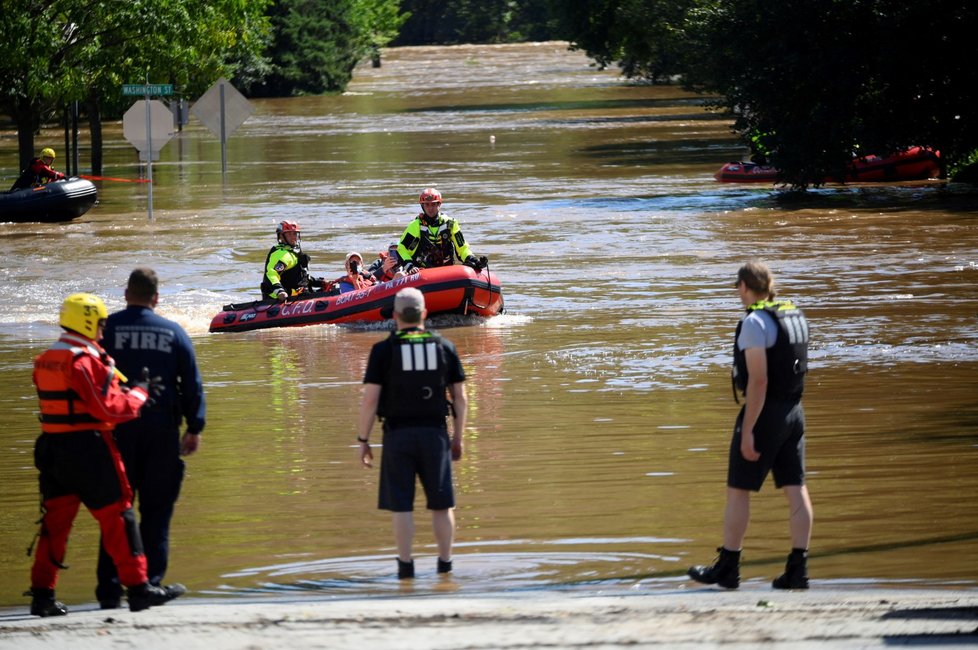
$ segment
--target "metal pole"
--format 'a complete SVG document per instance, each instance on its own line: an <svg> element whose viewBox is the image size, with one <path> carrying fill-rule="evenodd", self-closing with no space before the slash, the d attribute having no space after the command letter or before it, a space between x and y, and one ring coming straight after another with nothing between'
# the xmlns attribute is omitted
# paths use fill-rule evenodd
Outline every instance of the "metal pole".
<svg viewBox="0 0 978 650"><path fill-rule="evenodd" d="M148 220L153 221L153 185L152 162L152 137L151 120L150 97L148 90L148 81L147 84L147 90L145 95L146 119L147 152L148 188Z"/></svg>
<svg viewBox="0 0 978 650"><path fill-rule="evenodd" d="M72 149L73 167L73 174L71 175L77 176L80 170L79 165L78 135L79 103L77 100L72 103L72 135L73 145Z"/></svg>
<svg viewBox="0 0 978 650"><path fill-rule="evenodd" d="M64 126L65 165L65 172L66 177L71 177L71 159L70 136L70 112L69 105L66 105L64 111L64 118L63 122Z"/></svg>
<svg viewBox="0 0 978 650"><path fill-rule="evenodd" d="M226 175L227 169L226 129L225 124L225 84L221 83L219 87L220 103L220 134L222 161L222 173Z"/></svg>

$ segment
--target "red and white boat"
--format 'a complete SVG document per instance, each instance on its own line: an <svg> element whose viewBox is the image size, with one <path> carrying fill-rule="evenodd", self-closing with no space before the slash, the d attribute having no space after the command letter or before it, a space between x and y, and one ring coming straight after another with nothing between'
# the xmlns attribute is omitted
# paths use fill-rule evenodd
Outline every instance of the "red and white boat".
<svg viewBox="0 0 978 650"><path fill-rule="evenodd" d="M477 271L463 264L422 270L418 273L371 286L367 289L332 295L321 292L314 292L293 297L284 302L263 301L226 305L211 321L209 332L235 332L278 327L290 327L321 324L381 321L391 317L395 295L401 288L414 287L423 292L429 316L444 314L476 315L488 318L503 312L503 297L498 277L487 270Z"/></svg>
<svg viewBox="0 0 978 650"><path fill-rule="evenodd" d="M885 157L870 155L854 159L844 179L830 178L825 182L885 182L915 180L937 178L940 174L939 152L926 147L912 147L906 150ZM730 162L723 165L714 176L718 182L741 183L775 183L778 179L778 171L775 167L748 162Z"/></svg>

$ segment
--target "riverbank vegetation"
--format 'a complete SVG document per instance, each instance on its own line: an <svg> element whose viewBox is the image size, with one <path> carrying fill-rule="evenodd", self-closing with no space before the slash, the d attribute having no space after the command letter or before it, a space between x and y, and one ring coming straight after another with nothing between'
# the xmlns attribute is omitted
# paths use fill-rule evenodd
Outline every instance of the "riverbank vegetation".
<svg viewBox="0 0 978 650"><path fill-rule="evenodd" d="M119 94L122 83L172 83L185 97L194 98L222 75L250 96L287 96L344 90L357 64L370 56L378 66L382 46L509 42L560 39L585 52L600 66L618 65L625 76L651 83L675 83L718 98L713 107L730 116L743 141L779 168L787 184L802 188L839 173L855 154L886 154L911 145L928 145L939 149L952 174L978 158L978 71L972 63L978 46L970 31L978 21L978 6L954 0L787 0L773 4L765 0L337 0L132 0L106 3L94 0L8 0L0 17L0 108L17 126L22 161L33 155L33 135L41 123L58 118L66 105L79 102L92 130L92 169L100 169L100 122L103 116L117 118L130 102Z"/></svg>

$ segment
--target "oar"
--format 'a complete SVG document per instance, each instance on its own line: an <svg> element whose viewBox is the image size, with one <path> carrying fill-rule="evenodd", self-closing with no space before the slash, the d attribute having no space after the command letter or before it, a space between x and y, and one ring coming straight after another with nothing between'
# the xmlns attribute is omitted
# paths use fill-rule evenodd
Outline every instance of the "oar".
<svg viewBox="0 0 978 650"><path fill-rule="evenodd" d="M79 178L90 180L106 181L123 182L146 183L151 181L148 179L129 179L113 177L78 175Z"/></svg>

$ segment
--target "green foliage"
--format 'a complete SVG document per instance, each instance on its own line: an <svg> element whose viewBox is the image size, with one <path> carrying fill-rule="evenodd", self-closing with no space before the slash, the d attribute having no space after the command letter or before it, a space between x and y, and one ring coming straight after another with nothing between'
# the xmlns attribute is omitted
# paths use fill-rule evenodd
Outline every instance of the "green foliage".
<svg viewBox="0 0 978 650"><path fill-rule="evenodd" d="M626 76L642 78L654 81L666 81L683 71L683 57L686 50L686 36L683 28L686 15L694 5L695 0L581 0L577 2L562 2L555 0L554 6L559 8L562 32L572 41L573 47L584 51L604 68L616 62Z"/></svg>
<svg viewBox="0 0 978 650"><path fill-rule="evenodd" d="M911 145L929 145L940 149L945 161L952 164L972 151L978 141L978 73L973 63L978 47L971 28L978 23L978 6L949 0L908 0L898 3L887 0L785 0L776 4L759 0L709 3L692 14L686 82L691 88L723 96L716 104L736 118L735 129L747 139L761 142L787 182L802 189L827 175L839 173L855 153L887 154Z"/></svg>
<svg viewBox="0 0 978 650"><path fill-rule="evenodd" d="M115 113L132 101L121 98L120 87L123 83L172 83L185 93L198 93L220 76L231 76L249 66L258 67L268 25L263 13L269 0L210 0L206 3L190 0L4 0L0 21L0 110L15 118L20 134L21 158L31 156L32 131L45 118L71 101L96 102Z"/></svg>
<svg viewBox="0 0 978 650"><path fill-rule="evenodd" d="M260 82L249 85L250 94L261 96L284 96L320 93L345 89L352 76L353 69L363 59L391 40L406 17L399 12L397 0L281 0L272 7L270 14L274 36L269 52L272 63L271 71Z"/></svg>

